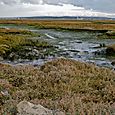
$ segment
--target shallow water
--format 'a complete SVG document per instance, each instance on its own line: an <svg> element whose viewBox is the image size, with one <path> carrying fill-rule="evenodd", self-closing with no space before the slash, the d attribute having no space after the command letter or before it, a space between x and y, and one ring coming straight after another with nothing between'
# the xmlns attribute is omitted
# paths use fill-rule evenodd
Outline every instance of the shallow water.
<svg viewBox="0 0 115 115"><path fill-rule="evenodd" d="M58 50L54 52L53 51L53 55L49 55L46 59L42 59L31 61L28 60L28 61L13 62L7 61L8 63L17 64L27 64L40 65L49 60L59 57L63 57L68 58L85 62L94 63L97 65L106 67L115 68L111 63L115 60L114 58L108 57L102 53L97 55L95 52L104 52L104 49L107 47L100 47L100 44L105 44L106 46L111 44L115 44L115 40L113 39L100 39L96 36L102 33L92 32L83 32L67 31L63 30L45 29L38 29L40 30L31 29L31 31L37 32L41 34L41 37L39 38L36 37L36 39L42 39L49 42L55 46L59 47L58 48Z"/></svg>
<svg viewBox="0 0 115 115"><path fill-rule="evenodd" d="M99 55L96 55L95 52L104 52L105 47L101 47L100 49L100 44L110 45L115 43L115 40L111 39L100 39L96 36L102 33L83 32L67 31L45 30L38 30L38 32L44 34L43 37L45 39L55 45L59 47L58 53L57 51L56 53L57 57L61 57L62 56L64 57L73 59L87 62L92 63L94 63L100 66L102 66L114 68L114 66L110 63L113 61L115 61L115 59L105 56L103 53Z"/></svg>

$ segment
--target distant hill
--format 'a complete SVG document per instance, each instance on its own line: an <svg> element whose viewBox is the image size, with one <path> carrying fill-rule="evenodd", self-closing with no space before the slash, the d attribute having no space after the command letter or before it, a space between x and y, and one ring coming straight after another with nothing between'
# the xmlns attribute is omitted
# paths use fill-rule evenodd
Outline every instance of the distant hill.
<svg viewBox="0 0 115 115"><path fill-rule="evenodd" d="M6 17L2 18L2 16L0 19L33 19L38 20L36 19L41 20L48 20L46 19L51 20L115 20L115 18L105 17L97 17L83 16L31 16L29 17Z"/></svg>
<svg viewBox="0 0 115 115"><path fill-rule="evenodd" d="M68 20L72 19L73 20L77 20L75 19L80 20L85 20L83 19L88 20L115 20L115 18L103 17L96 17L82 16L31 16L33 17L29 16L31 17L18 17L16 18L25 19L41 19L46 20L44 19L57 20L66 20L64 19Z"/></svg>

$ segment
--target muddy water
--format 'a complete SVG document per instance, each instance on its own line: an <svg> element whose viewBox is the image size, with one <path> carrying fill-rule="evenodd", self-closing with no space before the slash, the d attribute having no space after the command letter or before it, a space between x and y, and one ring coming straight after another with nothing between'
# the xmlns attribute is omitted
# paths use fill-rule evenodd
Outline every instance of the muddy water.
<svg viewBox="0 0 115 115"><path fill-rule="evenodd" d="M102 33L92 32L86 32L68 31L62 30L44 29L38 29L40 30L31 29L31 31L37 32L41 34L41 37L39 38L36 37L35 39L42 39L49 42L55 46L59 48L55 51L50 52L50 54L47 58L43 59L33 60L34 61L25 60L27 61L17 62L19 61L13 62L7 61L8 63L17 64L31 64L38 65L42 64L46 61L51 60L58 57L63 57L68 58L85 62L94 63L97 65L106 67L115 68L111 63L114 61L115 61L115 59L111 57L109 57L105 55L105 51L106 47L100 47L100 43L101 44L107 45L106 46L111 44L115 44L115 40L113 39L100 39L96 36Z"/></svg>
<svg viewBox="0 0 115 115"><path fill-rule="evenodd" d="M62 30L60 31L53 30L47 29L49 30L36 30L43 35L42 38L53 44L59 48L57 52L55 52L56 57L64 57L73 59L77 60L91 63L95 63L96 65L108 67L113 68L115 67L110 63L114 61L115 61L115 59L107 56L105 55L105 51L106 47L100 47L100 43L102 46L103 44L107 46L108 45L115 43L115 40L111 39L100 39L96 36L102 33L83 32L67 31Z"/></svg>

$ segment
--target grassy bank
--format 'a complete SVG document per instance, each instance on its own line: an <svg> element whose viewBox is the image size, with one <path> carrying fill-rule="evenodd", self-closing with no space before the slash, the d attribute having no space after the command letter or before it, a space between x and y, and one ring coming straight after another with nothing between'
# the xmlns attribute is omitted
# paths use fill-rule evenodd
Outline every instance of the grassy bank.
<svg viewBox="0 0 115 115"><path fill-rule="evenodd" d="M34 39L34 37L40 37L41 36L37 33L34 33L30 31L26 30L14 29L9 29L1 28L0 31L0 56L5 59L8 59L13 61L13 60L21 58L28 59L38 58L40 58L36 56L41 50L41 53L43 49L53 47L53 46L44 41L39 40L39 38L38 39ZM25 55L27 54L29 53L29 55Z"/></svg>
<svg viewBox="0 0 115 115"><path fill-rule="evenodd" d="M0 100L1 112L8 114L9 111L9 113L16 112L16 107L15 109L16 104L24 99L37 104L39 103L42 105L51 109L59 109L65 112L69 115L87 115L85 114L92 115L94 114L99 115L113 115L115 112L115 105L114 107L115 101L115 72L112 71L108 69L96 67L96 66L79 62L73 60L63 59L57 59L55 60L47 63L38 68L31 66L18 66L14 67L7 65L0 64L0 91L3 93L0 93Z"/></svg>
<svg viewBox="0 0 115 115"><path fill-rule="evenodd" d="M26 38L29 37L30 37L34 34L32 32L25 30L11 29L0 28L0 55L2 55L6 53L6 52L11 50L16 47L25 43L26 43Z"/></svg>

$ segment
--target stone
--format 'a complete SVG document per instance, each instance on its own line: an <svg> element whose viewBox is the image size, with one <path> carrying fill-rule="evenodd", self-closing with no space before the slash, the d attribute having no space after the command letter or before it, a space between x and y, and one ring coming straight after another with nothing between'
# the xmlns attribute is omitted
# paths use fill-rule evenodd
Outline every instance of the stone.
<svg viewBox="0 0 115 115"><path fill-rule="evenodd" d="M31 103L26 101L24 101L20 102L17 106L17 113L18 111L17 115L65 115L63 112L50 110L44 107L39 104L37 105L35 105Z"/></svg>
<svg viewBox="0 0 115 115"><path fill-rule="evenodd" d="M115 62L114 60L111 64L114 66L115 66Z"/></svg>
<svg viewBox="0 0 115 115"><path fill-rule="evenodd" d="M106 53L109 55L115 55L115 44L108 46L106 50Z"/></svg>
<svg viewBox="0 0 115 115"><path fill-rule="evenodd" d="M98 50L92 53L95 55L105 55L106 53L106 49L101 49L103 50Z"/></svg>
<svg viewBox="0 0 115 115"><path fill-rule="evenodd" d="M6 90L2 90L0 93L4 96L9 96L10 95L8 91Z"/></svg>
<svg viewBox="0 0 115 115"><path fill-rule="evenodd" d="M0 61L3 61L3 57L0 56Z"/></svg>
<svg viewBox="0 0 115 115"><path fill-rule="evenodd" d="M110 31L106 32L106 35L113 36L115 36L115 31Z"/></svg>

